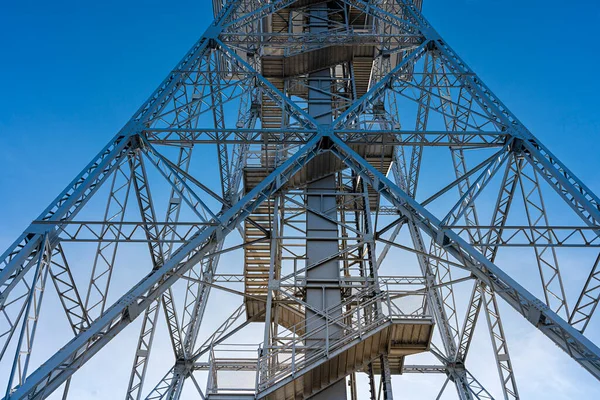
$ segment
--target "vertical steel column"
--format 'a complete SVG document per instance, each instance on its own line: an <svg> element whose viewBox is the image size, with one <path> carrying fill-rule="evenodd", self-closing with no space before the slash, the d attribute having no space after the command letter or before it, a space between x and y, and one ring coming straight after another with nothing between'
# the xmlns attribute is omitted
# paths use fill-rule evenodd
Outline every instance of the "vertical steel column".
<svg viewBox="0 0 600 400"><path fill-rule="evenodd" d="M276 277L275 270L277 267L277 249L279 237L279 216L282 197L277 195L274 200L273 215L273 223L271 227L271 243L269 273L269 283L273 282ZM267 294L267 298L265 316L265 325L264 332L263 351L262 355L268 354L271 341L271 322L273 319L272 314L274 289L273 291L270 286Z"/></svg>
<svg viewBox="0 0 600 400"><path fill-rule="evenodd" d="M335 174L331 174L308 184L307 189L307 206L329 216L329 220L308 211L306 219L307 240L306 244L307 264L311 265L330 256L339 252L339 244L337 240L338 230L337 224L332 221L337 220L337 212L335 192L337 187ZM325 310L341 303L341 291L339 287L339 261L335 258L307 271L306 278L306 302L319 310ZM309 114L321 125L331 124L332 118L331 74L329 68L309 74L308 85L308 106ZM328 5L324 3L313 6L310 10L309 29L311 34L325 33L328 29ZM311 398L315 399L346 399L346 390L345 379L343 379ZM328 340L336 335L335 328L331 327L311 336L314 345L322 341L327 345ZM325 322L323 318L306 325L306 332L310 335L311 330L319 329ZM306 320L315 321L315 313L306 309ZM306 343L310 347L312 343ZM329 237L333 239L323 239Z"/></svg>

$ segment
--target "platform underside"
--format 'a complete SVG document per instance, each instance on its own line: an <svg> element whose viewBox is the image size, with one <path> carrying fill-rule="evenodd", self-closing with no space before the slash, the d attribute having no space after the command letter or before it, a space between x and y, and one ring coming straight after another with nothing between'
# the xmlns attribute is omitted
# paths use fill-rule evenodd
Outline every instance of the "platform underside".
<svg viewBox="0 0 600 400"><path fill-rule="evenodd" d="M366 334L330 352L329 357L310 363L310 368L298 370L280 381L275 383L268 389L257 394L256 399L281 400L291 400L308 398L323 390L352 373L362 371L370 363L375 361L383 355L388 355L391 364L403 363L404 357L429 350L434 326L431 319L392 319Z"/></svg>

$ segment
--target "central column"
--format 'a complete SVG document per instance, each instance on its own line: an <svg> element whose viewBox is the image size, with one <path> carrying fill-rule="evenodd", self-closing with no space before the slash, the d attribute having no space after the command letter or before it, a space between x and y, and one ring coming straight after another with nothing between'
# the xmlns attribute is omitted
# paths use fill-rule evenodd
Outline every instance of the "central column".
<svg viewBox="0 0 600 400"><path fill-rule="evenodd" d="M307 239L306 248L308 266L339 252L338 236L337 215L337 211L335 191L337 186L335 172L307 184L307 207L327 215L331 220L307 211ZM341 302L341 293L339 285L339 263L336 257L306 272L306 302L317 309L325 310L337 305ZM329 68L308 74L308 113L321 125L329 125L332 121L331 73ZM311 34L326 34L328 29L328 10L326 2L310 7L309 30ZM312 397L312 399L346 399L345 379L341 379L330 387ZM321 343L325 349L325 339L335 340L340 330L330 326L327 331L315 332L307 342L308 346ZM314 312L306 310L307 325L306 330L307 334L324 325L324 319L314 317Z"/></svg>

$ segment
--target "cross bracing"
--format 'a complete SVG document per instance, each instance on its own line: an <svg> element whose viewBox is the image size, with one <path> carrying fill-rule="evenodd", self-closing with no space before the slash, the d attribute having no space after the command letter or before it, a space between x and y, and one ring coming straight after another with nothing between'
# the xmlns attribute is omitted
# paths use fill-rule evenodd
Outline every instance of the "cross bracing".
<svg viewBox="0 0 600 400"><path fill-rule="evenodd" d="M505 309L524 319L565 353L564 359L600 379L600 348L584 335L599 301L598 243L600 199L533 135L466 64L421 15L421 1L311 0L233 0L213 2L215 20L140 109L0 258L0 357L6 373L4 399L45 398L56 392L67 398L78 369L92 365L97 355L110 350L110 341L138 329L135 350L115 357L132 365L126 387L114 391L127 399L230 398L393 398L398 374L440 374L439 394L464 399L519 398L518 375L511 358ZM48 291L54 290L69 330L58 349L44 361L34 357ZM489 388L470 366L473 340L488 328L489 367L497 372L497 382ZM579 251L586 269L579 294L567 293L562 282L577 278L559 262ZM123 287L118 281L119 269L131 269L134 263L137 276ZM152 351L165 338L172 356L158 360ZM148 369L158 369L164 378L154 382L148 379ZM557 214L570 216L568 225L552 223ZM509 263L517 255L522 274ZM210 303L226 296L228 304ZM233 371L240 379L226 378Z"/></svg>

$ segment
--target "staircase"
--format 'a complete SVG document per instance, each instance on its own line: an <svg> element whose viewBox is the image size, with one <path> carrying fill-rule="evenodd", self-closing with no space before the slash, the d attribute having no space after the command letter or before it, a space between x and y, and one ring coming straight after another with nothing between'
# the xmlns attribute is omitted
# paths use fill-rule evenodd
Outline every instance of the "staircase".
<svg viewBox="0 0 600 400"><path fill-rule="evenodd" d="M356 94L356 98L358 99L367 93L371 76L372 69L373 63L373 57L365 57L355 56L352 61Z"/></svg>
<svg viewBox="0 0 600 400"><path fill-rule="evenodd" d="M367 92L372 70L375 48L371 45L345 45L333 44L317 50L307 51L287 57L280 51L269 52L261 57L262 74L282 93L286 92L285 80L290 77L298 77L314 71L344 63L353 63L355 94L358 98ZM245 246L244 274L245 278L245 293L251 296L245 299L247 318L252 318L264 312L266 305L271 248L269 239L255 242L266 237L265 231L270 231L272 224L273 200L268 198L249 218L256 224L245 221L245 243L250 243ZM276 144L267 143L261 146L260 165L244 167L244 188L247 193L263 180L277 165L288 156L287 150ZM344 165L341 160L328 152L317 156L288 181L288 188L304 187L307 183L343 169ZM351 146L356 151L382 173L387 174L391 164L393 151L392 145L373 145ZM261 124L263 129L280 129L285 127L287 122L281 106L267 95L263 94L261 104ZM280 10L269 18L269 31L278 34L289 33L292 10L299 7L318 3L319 1L295 2L290 8ZM285 329L295 326L304 319L303 310L280 307L278 321ZM349 18L353 30L369 29L369 19L359 10L351 8ZM376 191L370 189L369 194L371 209L378 207L380 197ZM276 267L275 278L279 277L280 272ZM303 95L300 91L294 95Z"/></svg>
<svg viewBox="0 0 600 400"><path fill-rule="evenodd" d="M306 323L320 323L320 327L301 337L292 333L288 338L278 338L277 343L282 343L270 349L259 361L259 380L256 399L291 400L311 397L353 372L362 371L369 363L374 362L376 368L380 356L388 355L394 371L402 366L405 356L429 350L433 330L433 323L431 317L423 315L405 315L393 305L388 293L383 292L374 297L363 297L364 293L347 299L333 309L327 310L326 316L337 315L334 317L314 316L315 320ZM340 332L333 336L327 335L322 340L323 332Z"/></svg>

